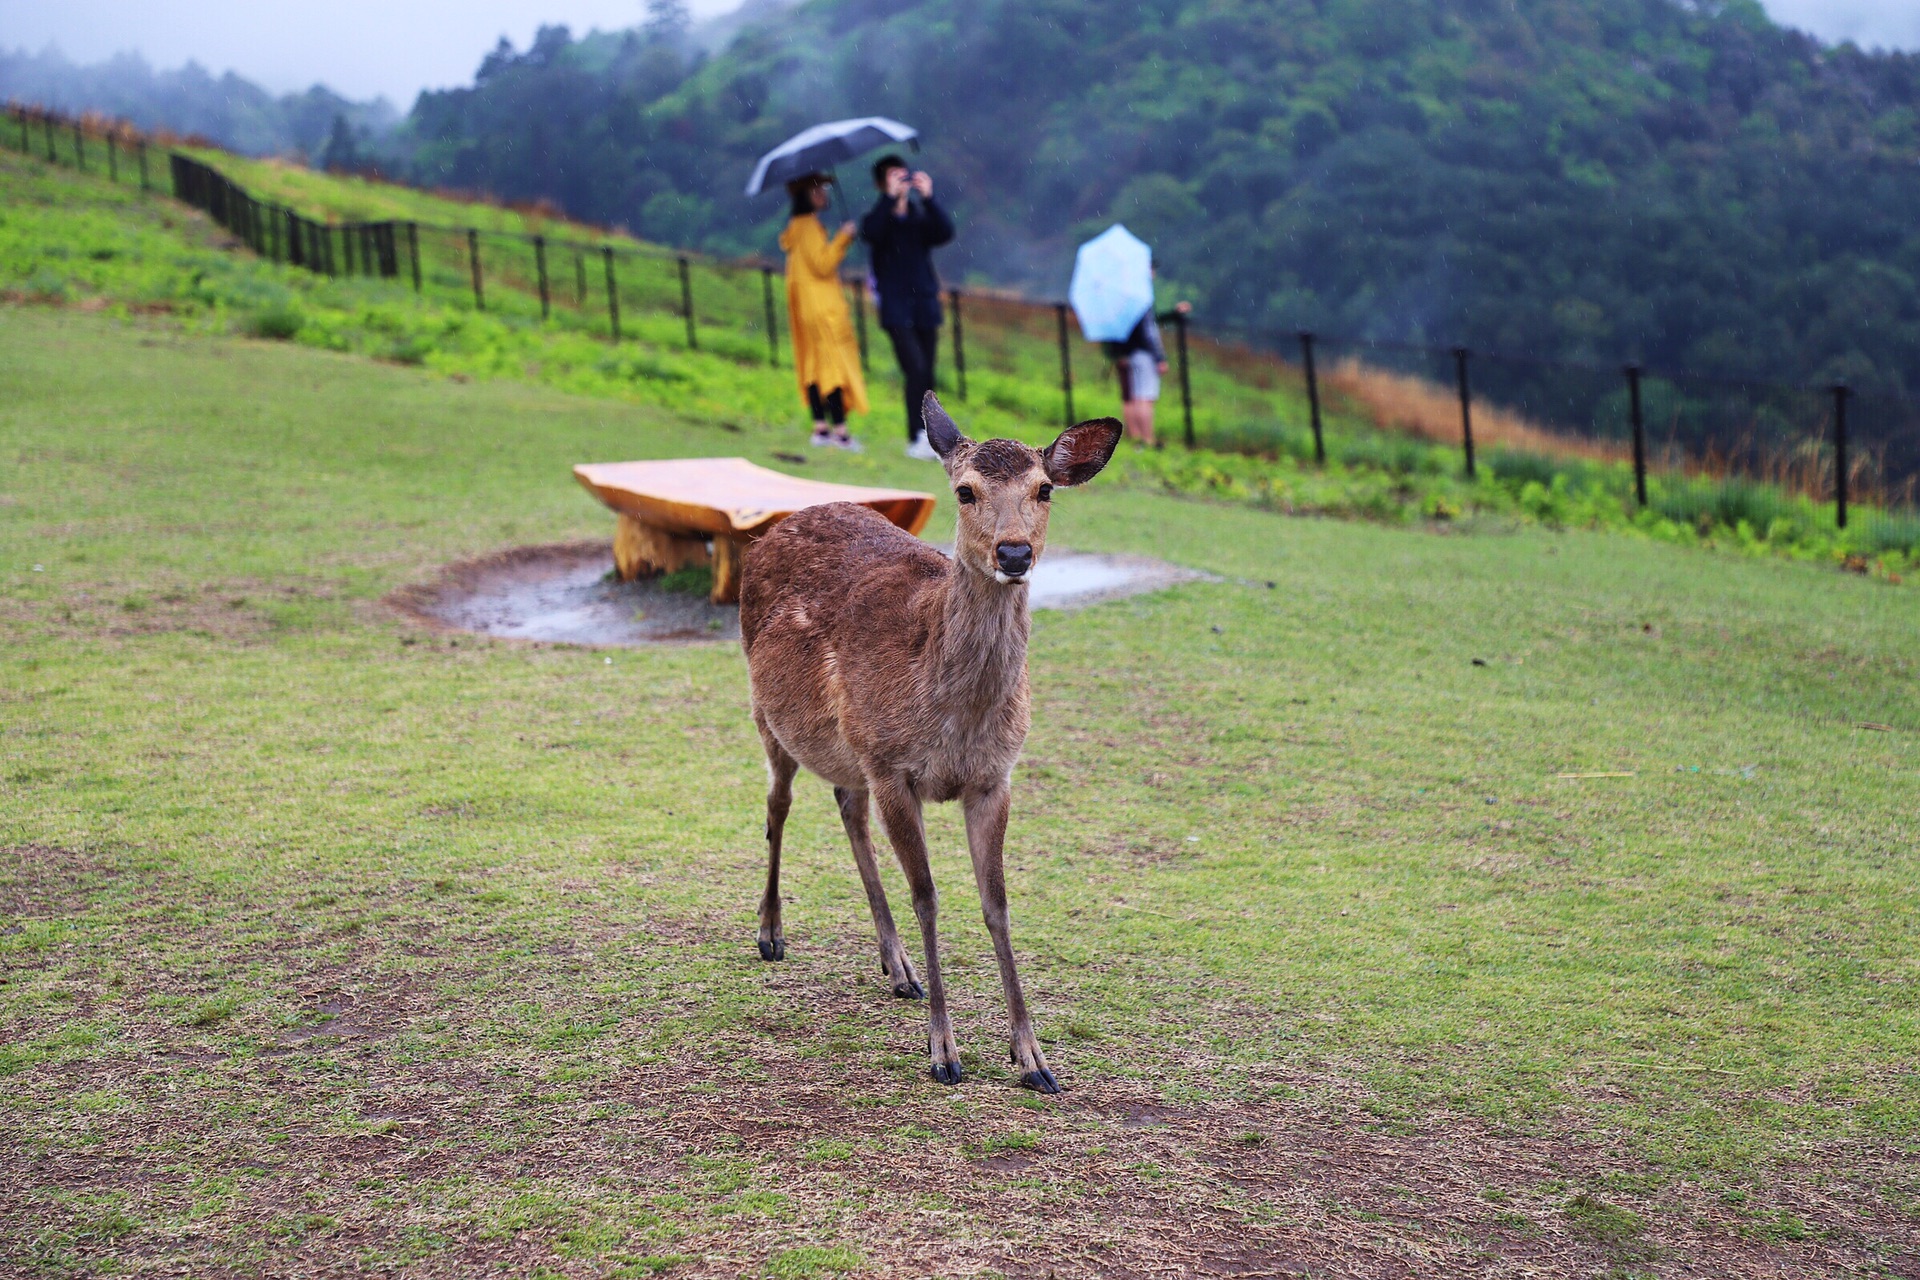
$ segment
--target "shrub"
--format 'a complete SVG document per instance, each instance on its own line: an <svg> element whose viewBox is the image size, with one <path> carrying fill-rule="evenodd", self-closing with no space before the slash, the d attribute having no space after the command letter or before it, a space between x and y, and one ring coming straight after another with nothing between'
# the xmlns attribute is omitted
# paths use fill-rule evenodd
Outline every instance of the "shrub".
<svg viewBox="0 0 1920 1280"><path fill-rule="evenodd" d="M419 335L408 335L394 340L384 349L383 358L393 362L408 365L420 365L435 348L432 339Z"/></svg>
<svg viewBox="0 0 1920 1280"><path fill-rule="evenodd" d="M246 323L246 331L256 338L288 342L297 336L305 323L305 318L297 307L281 303L253 313Z"/></svg>

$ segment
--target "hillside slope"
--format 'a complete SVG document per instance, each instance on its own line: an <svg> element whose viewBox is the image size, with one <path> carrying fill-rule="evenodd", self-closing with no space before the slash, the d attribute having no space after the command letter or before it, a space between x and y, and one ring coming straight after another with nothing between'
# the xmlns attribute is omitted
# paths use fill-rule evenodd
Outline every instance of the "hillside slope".
<svg viewBox="0 0 1920 1280"><path fill-rule="evenodd" d="M1830 48L1772 24L1751 0L1681 6L1665 0L1291 0L1258 4L1232 0L991 0L959 8L916 0L818 0L750 27L720 56L699 64L641 32L575 42L552 28L523 56L493 59L474 88L422 96L402 135L416 177L515 197L552 196L573 212L672 242L765 252L781 209L739 195L751 158L807 122L878 111L918 124L963 233L944 261L950 273L1061 291L1074 238L1117 217L1155 242L1164 274L1192 294L1209 320L1282 333L1301 327L1612 363L1627 357L1724 377L1846 378L1863 387L1904 392L1920 373L1920 224L1920 58ZM864 197L860 173L847 171L849 197Z"/></svg>

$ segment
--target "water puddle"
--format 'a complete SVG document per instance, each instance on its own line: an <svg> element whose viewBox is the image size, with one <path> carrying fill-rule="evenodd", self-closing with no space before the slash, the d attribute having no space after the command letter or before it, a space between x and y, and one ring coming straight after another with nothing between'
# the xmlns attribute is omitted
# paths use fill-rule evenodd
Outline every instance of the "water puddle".
<svg viewBox="0 0 1920 1280"><path fill-rule="evenodd" d="M512 639L613 647L739 639L737 605L712 605L700 596L662 589L654 579L619 582L611 577L611 551L604 541L518 548L449 567L435 581L394 592L388 603L431 626ZM1029 590L1031 608L1068 610L1191 581L1211 579L1209 575L1146 557L1088 554L1050 548L1034 569Z"/></svg>

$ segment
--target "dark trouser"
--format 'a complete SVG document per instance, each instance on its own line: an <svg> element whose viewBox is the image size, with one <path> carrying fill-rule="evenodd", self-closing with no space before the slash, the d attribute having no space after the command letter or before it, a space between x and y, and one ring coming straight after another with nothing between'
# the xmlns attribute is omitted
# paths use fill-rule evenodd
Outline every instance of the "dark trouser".
<svg viewBox="0 0 1920 1280"><path fill-rule="evenodd" d="M835 426L845 425L846 414L842 389L837 387L823 398L817 384L808 384L807 396L813 422L829 422Z"/></svg>
<svg viewBox="0 0 1920 1280"><path fill-rule="evenodd" d="M908 440L912 440L923 432L922 406L925 395L933 390L939 331L937 326L887 329L903 378Z"/></svg>

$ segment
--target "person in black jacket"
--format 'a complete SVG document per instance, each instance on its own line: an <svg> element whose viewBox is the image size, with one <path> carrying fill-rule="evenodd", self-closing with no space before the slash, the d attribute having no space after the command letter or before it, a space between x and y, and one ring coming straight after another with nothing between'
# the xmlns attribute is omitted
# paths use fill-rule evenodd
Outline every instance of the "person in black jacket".
<svg viewBox="0 0 1920 1280"><path fill-rule="evenodd" d="M954 239L953 221L934 200L932 182L926 172L911 172L899 155L887 155L875 163L872 176L881 195L862 220L859 233L869 247L872 274L878 297L878 321L890 337L903 377L908 439L908 457L938 459L924 438L919 410L926 393L933 389L939 329L943 319L939 280L932 263L931 250Z"/></svg>

